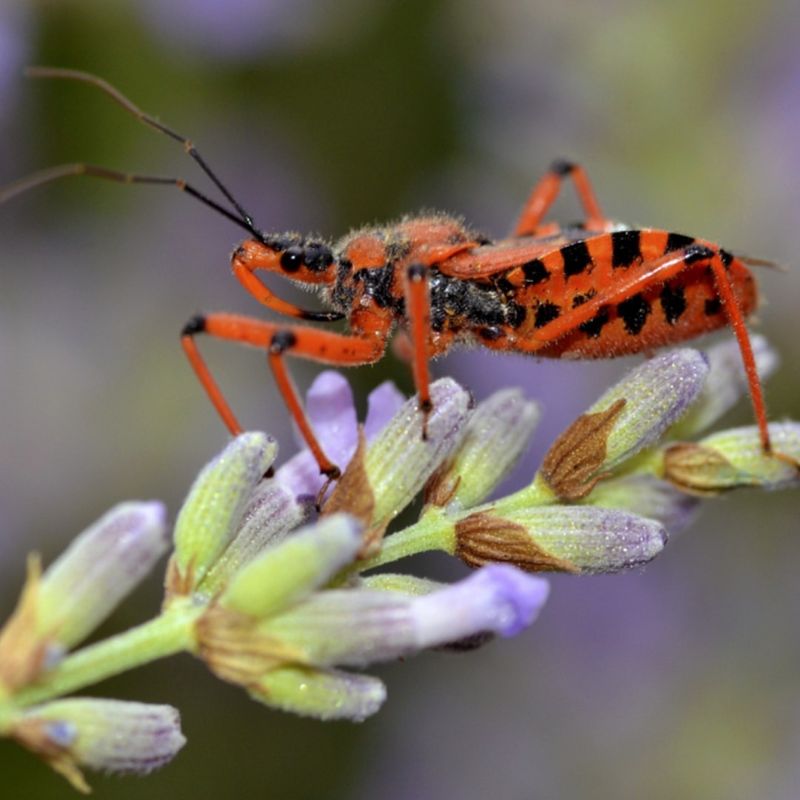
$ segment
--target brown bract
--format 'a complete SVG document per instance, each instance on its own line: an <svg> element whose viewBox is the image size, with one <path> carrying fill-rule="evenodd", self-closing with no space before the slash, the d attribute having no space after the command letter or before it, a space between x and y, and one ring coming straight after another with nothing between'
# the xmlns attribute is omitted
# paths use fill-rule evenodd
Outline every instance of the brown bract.
<svg viewBox="0 0 800 800"><path fill-rule="evenodd" d="M184 573L182 572L177 562L176 556L173 554L168 563L165 578L165 588L164 607L168 606L170 602L174 597L187 596L192 592L195 586L195 577L194 562L190 563Z"/></svg>
<svg viewBox="0 0 800 800"><path fill-rule="evenodd" d="M67 779L74 789L84 794L90 794L91 790L69 749L54 742L48 734L48 728L51 723L47 721L36 719L23 719L14 726L11 735L18 743L38 756L53 769Z"/></svg>
<svg viewBox="0 0 800 800"><path fill-rule="evenodd" d="M375 499L373 490L369 481L365 465L366 444L363 429L359 425L358 444L355 453L324 506L322 515L326 516L339 512L347 513L359 520L364 526L363 542L358 557L363 559L373 556L379 551L386 525L372 526L375 507Z"/></svg>
<svg viewBox="0 0 800 800"><path fill-rule="evenodd" d="M604 475L596 474L606 460L608 439L618 418L626 403L625 398L620 398L604 411L582 415L559 436L546 455L541 468L541 474L547 484L562 501L573 502L585 497Z"/></svg>
<svg viewBox="0 0 800 800"><path fill-rule="evenodd" d="M47 650L48 638L37 633L37 621L41 564L38 556L33 555L28 558L28 571L27 578L15 611L0 632L0 688L13 692L32 683L40 674L43 668Z"/></svg>
<svg viewBox="0 0 800 800"><path fill-rule="evenodd" d="M490 563L508 563L529 572L552 571L574 573L579 573L580 569L567 560L555 557L537 545L525 527L487 512L476 512L456 523L456 544L455 555L472 567L480 567Z"/></svg>
<svg viewBox="0 0 800 800"><path fill-rule="evenodd" d="M302 653L259 631L259 620L213 603L198 621L196 628L199 655L216 675L225 681L253 688L268 671L282 665L303 663Z"/></svg>
<svg viewBox="0 0 800 800"><path fill-rule="evenodd" d="M725 471L736 471L735 467L717 450L692 443L676 443L667 448L664 454L664 477L685 492L702 496L716 494L722 491L718 481L711 481ZM731 484L730 488L736 488L737 484Z"/></svg>

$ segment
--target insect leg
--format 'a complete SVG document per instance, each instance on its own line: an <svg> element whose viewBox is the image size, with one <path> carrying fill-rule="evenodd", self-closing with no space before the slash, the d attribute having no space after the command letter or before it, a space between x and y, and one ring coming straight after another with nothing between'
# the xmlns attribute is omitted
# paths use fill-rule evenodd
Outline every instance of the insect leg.
<svg viewBox="0 0 800 800"><path fill-rule="evenodd" d="M525 236L536 235L542 219L557 198L565 177L571 176L586 217L585 223L587 228L591 229L604 227L607 220L600 207L585 171L581 166L568 161L556 160L535 186L525 204L513 233L514 236Z"/></svg>
<svg viewBox="0 0 800 800"><path fill-rule="evenodd" d="M183 329L181 339L182 346L199 380L229 431L234 435L241 432L242 428L196 346L195 335L202 333L218 338L264 349L267 353L268 362L285 403L320 468L320 472L332 480L340 475L339 467L331 462L322 449L305 414L301 402L284 363L284 355L291 355L323 363L344 366L353 366L371 363L379 359L386 346L386 331L379 331L372 337L340 334L303 326L289 326L228 313L214 313L194 317Z"/></svg>
<svg viewBox="0 0 800 800"><path fill-rule="evenodd" d="M428 269L424 264L416 263L409 266L406 271L404 287L407 312L410 322L410 334L413 354L412 365L414 381L418 394L418 406L423 415L423 438L427 438L427 421L432 409L432 403L430 395L430 376L428 360L428 333L430 329L430 300L428 282Z"/></svg>

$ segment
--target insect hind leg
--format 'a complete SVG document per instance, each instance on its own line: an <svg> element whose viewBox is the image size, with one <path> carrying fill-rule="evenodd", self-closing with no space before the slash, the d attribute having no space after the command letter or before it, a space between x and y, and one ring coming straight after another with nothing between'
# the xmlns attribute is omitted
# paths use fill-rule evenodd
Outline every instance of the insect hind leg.
<svg viewBox="0 0 800 800"><path fill-rule="evenodd" d="M588 229L602 229L607 225L608 221L601 209L585 170L582 166L566 160L556 160L535 186L525 204L513 233L514 236L527 236L538 235L542 220L557 198L566 177L571 177L585 215L585 224Z"/></svg>

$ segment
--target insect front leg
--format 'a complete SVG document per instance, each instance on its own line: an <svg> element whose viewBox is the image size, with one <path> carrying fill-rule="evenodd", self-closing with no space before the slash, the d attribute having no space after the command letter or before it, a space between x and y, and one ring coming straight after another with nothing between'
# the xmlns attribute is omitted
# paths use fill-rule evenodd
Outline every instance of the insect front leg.
<svg viewBox="0 0 800 800"><path fill-rule="evenodd" d="M585 170L581 166L565 160L556 160L535 186L525 204L513 233L514 236L525 236L540 235L544 232L539 228L543 218L555 201L567 176L571 177L581 204L585 214L585 224L588 229L603 229L608 221L601 209Z"/></svg>
<svg viewBox="0 0 800 800"><path fill-rule="evenodd" d="M407 313L410 323L410 336L412 348L412 368L415 386L418 394L418 407L423 416L423 439L427 439L427 422L433 407L430 395L430 375L428 359L428 339L430 328L430 299L428 275L428 267L421 263L413 263L406 269L404 288Z"/></svg>
<svg viewBox="0 0 800 800"><path fill-rule="evenodd" d="M285 364L284 357L290 355L339 366L354 366L367 364L378 360L385 351L387 330L375 330L370 337L329 332L305 326L290 326L227 313L213 313L194 317L183 329L181 339L182 346L200 382L229 431L234 435L241 433L242 428L198 349L195 339L196 335L202 333L213 337L261 348L267 352L267 359L285 404L319 466L321 473L332 481L341 475L340 468L329 459L316 438Z"/></svg>

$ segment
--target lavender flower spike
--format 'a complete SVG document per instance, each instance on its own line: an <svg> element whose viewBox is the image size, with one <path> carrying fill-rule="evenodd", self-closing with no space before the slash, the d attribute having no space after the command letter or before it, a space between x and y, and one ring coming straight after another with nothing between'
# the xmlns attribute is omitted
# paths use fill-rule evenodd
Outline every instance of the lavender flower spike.
<svg viewBox="0 0 800 800"><path fill-rule="evenodd" d="M37 628L40 635L53 639L67 649L80 642L96 628L149 572L168 547L164 506L157 501L118 504L93 525L77 537L63 554L46 570L39 585L37 618Z"/></svg>
<svg viewBox="0 0 800 800"><path fill-rule="evenodd" d="M492 565L455 584L422 596L410 596L399 593L365 589L333 590L316 593L304 602L259 626L259 632L268 641L277 640L305 662L324 667L336 665L363 665L373 662L390 660L415 653L423 649L451 643L475 635L489 633L504 636L513 636L532 623L547 598L549 587L547 582L506 565Z"/></svg>
<svg viewBox="0 0 800 800"><path fill-rule="evenodd" d="M12 736L24 746L38 754L78 790L89 794L90 789L81 772L80 766L111 772L145 774L168 763L185 744L178 711L170 706L90 698L76 698L54 701L28 709L19 716L12 728Z"/></svg>

